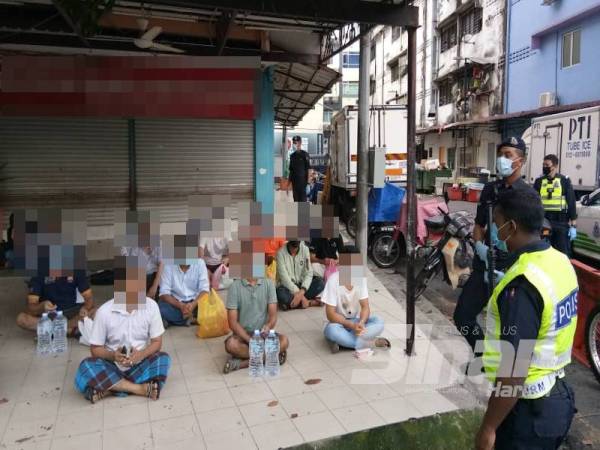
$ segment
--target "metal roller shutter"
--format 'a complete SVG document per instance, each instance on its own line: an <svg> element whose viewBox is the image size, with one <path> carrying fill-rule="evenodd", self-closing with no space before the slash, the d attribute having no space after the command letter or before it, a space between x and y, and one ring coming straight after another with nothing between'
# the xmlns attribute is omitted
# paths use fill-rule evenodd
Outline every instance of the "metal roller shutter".
<svg viewBox="0 0 600 450"><path fill-rule="evenodd" d="M228 193L235 199L252 199L254 191L254 125L252 121L179 119L140 119L135 122L138 209L150 209L160 211L162 222L181 222L187 220L187 199L189 195Z"/></svg>
<svg viewBox="0 0 600 450"><path fill-rule="evenodd" d="M118 119L35 118L0 118L0 188L0 204L5 210L5 221L11 208L46 207L84 208L88 210L88 226L113 225L114 208L128 208L128 129L126 120Z"/></svg>

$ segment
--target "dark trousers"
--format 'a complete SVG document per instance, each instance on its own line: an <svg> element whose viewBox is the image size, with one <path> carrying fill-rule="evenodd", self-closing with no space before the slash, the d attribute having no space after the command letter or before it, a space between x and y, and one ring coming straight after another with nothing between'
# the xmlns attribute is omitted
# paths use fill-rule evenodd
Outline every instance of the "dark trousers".
<svg viewBox="0 0 600 450"><path fill-rule="evenodd" d="M568 232L569 228L568 223L551 221L552 230L550 239L552 247L570 257L571 253L571 244L570 240L568 236Z"/></svg>
<svg viewBox="0 0 600 450"><path fill-rule="evenodd" d="M531 400L520 399L496 431L495 450L553 450L558 449L568 433L573 417L576 411L574 393L571 387L561 379L557 381L551 392L546 396L539 399Z"/></svg>
<svg viewBox="0 0 600 450"><path fill-rule="evenodd" d="M456 328L465 338L473 350L477 341L484 339L484 332L477 321L477 317L485 307L489 300L487 283L485 283L485 275L486 265L476 256L473 261L473 270L469 278L463 287L456 306L453 316ZM507 255L498 255L496 262L496 269L502 271L509 267L512 262Z"/></svg>
<svg viewBox="0 0 600 450"><path fill-rule="evenodd" d="M306 202L307 200L306 190L307 182L304 180L297 180L291 179L293 195L294 202Z"/></svg>
<svg viewBox="0 0 600 450"><path fill-rule="evenodd" d="M278 286L276 289L276 294L279 305L284 309L289 309L291 303L293 299L293 295L290 290L283 286ZM305 297L310 300L314 299L317 296L323 291L324 287L324 282L322 278L314 275L309 288L305 293Z"/></svg>

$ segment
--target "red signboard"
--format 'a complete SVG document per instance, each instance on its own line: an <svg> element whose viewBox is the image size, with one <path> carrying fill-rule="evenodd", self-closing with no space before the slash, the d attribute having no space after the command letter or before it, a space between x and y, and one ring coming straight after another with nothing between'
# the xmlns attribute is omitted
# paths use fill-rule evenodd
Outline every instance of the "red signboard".
<svg viewBox="0 0 600 450"><path fill-rule="evenodd" d="M0 116L78 116L101 117L169 117L224 118L247 120L255 119L259 115L260 79L260 59L253 57L231 57L141 56L137 57L73 56L9 56L3 58L0 76Z"/></svg>

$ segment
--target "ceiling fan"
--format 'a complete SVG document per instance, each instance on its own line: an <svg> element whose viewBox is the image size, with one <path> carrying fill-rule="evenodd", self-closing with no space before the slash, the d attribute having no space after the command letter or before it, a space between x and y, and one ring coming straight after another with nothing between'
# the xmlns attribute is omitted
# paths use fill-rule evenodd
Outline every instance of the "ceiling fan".
<svg viewBox="0 0 600 450"><path fill-rule="evenodd" d="M149 22L148 19L140 17L140 18L135 19L142 33L140 37L134 40L134 43L138 48L152 50L175 53L185 53L185 51L172 46L155 42L154 39L160 35L163 30L161 26L154 26L147 30Z"/></svg>

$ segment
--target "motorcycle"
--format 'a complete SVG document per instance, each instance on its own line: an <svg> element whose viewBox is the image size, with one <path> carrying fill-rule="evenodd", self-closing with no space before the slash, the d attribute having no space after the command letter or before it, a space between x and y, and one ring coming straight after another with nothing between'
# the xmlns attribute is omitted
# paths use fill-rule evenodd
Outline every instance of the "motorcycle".
<svg viewBox="0 0 600 450"><path fill-rule="evenodd" d="M426 259L415 280L415 299L418 299L425 290L432 279L443 269L443 279L454 288L462 287L470 276L474 253L474 245L471 234L474 226L474 216L464 211L449 213L438 207L440 215L425 219L425 223L427 230L427 244L416 248L416 257Z"/></svg>

